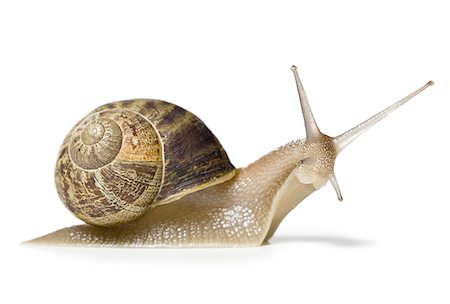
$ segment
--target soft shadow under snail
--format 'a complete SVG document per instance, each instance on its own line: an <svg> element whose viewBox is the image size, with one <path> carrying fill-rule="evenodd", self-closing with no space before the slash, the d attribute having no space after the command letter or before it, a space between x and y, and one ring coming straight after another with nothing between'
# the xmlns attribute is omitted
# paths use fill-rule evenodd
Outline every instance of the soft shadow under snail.
<svg viewBox="0 0 450 304"><path fill-rule="evenodd" d="M89 224L65 228L30 241L27 243L78 246L161 247L205 247L258 246L270 239L285 216L304 199L330 181L336 192L338 199L343 200L334 172L335 158L348 144L379 121L431 85L431 81L396 103L342 134L335 137L330 137L322 133L317 126L295 66L292 69L297 86L306 129L306 139L293 141L264 156L245 168L235 169L217 139L199 118L178 106L161 100L139 99L116 102L99 107L82 119L70 132L62 145L56 165L55 176L58 193L67 208L75 215Z"/></svg>

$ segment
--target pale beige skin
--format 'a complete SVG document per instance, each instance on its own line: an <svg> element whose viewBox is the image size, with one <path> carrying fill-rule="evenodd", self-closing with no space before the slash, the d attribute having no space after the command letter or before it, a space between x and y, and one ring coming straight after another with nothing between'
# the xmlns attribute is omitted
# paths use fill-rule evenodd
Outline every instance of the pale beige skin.
<svg viewBox="0 0 450 304"><path fill-rule="evenodd" d="M43 244L77 246L116 247L221 247L258 246L270 239L286 215L302 201L316 190L322 188L329 179L336 191L339 201L342 197L334 173L334 165L337 154L353 140L383 118L429 86L434 83L431 81L403 99L341 135L333 138L322 134L316 124L295 66L291 68L294 73L300 98L308 138L292 142L268 154L247 167L237 170L235 177L225 182L188 195L172 203L155 207L147 212L142 218L118 227L105 228L88 225L81 225L65 228L28 242L32 244Z"/></svg>

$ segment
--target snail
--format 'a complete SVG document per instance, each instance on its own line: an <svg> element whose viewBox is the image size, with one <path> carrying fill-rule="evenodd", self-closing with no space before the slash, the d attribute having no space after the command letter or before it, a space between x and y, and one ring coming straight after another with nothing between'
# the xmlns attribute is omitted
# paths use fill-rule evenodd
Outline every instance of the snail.
<svg viewBox="0 0 450 304"><path fill-rule="evenodd" d="M69 227L29 241L34 244L85 246L151 247L215 247L258 246L270 239L287 214L314 191L320 189L330 180L340 202L343 198L334 171L335 158L350 143L389 114L434 83L431 81L389 107L340 135L333 137L323 134L316 123L296 68L292 65L306 130L306 138L293 141L269 153L245 168L236 169L231 163L225 151L218 140L202 121L193 114L173 104L159 100L139 99L109 103L96 109L76 124L66 138L60 150L55 172L56 186L60 197L70 211L88 224Z"/></svg>

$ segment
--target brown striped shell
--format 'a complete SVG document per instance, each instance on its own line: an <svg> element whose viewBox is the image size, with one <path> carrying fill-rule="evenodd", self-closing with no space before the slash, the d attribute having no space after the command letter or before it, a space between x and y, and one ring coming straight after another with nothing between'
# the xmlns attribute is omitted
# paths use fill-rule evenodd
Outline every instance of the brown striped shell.
<svg viewBox="0 0 450 304"><path fill-rule="evenodd" d="M234 175L235 171L224 150L217 139L201 120L191 113L173 104L158 100L136 99L107 104L96 109L79 122L67 136L61 148L55 171L55 177L58 193L67 208L78 217L87 223L103 226L112 226L131 221L141 216L152 206L171 202L185 195L230 179Z"/></svg>

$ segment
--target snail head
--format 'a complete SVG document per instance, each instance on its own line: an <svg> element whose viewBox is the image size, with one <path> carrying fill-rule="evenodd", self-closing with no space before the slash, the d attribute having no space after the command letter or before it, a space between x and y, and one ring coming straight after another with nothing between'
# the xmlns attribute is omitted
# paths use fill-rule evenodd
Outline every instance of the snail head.
<svg viewBox="0 0 450 304"><path fill-rule="evenodd" d="M294 75L300 100L306 132L306 143L301 146L303 159L295 170L295 174L299 181L304 184L313 184L314 188L318 189L324 186L330 181L336 192L339 201L343 200L342 196L334 171L335 160L338 154L350 143L389 114L400 107L412 98L430 86L434 85L434 81L430 81L412 93L385 109L347 131L335 137L328 136L322 133L317 125L312 112L304 89L299 77L296 65L290 68Z"/></svg>

